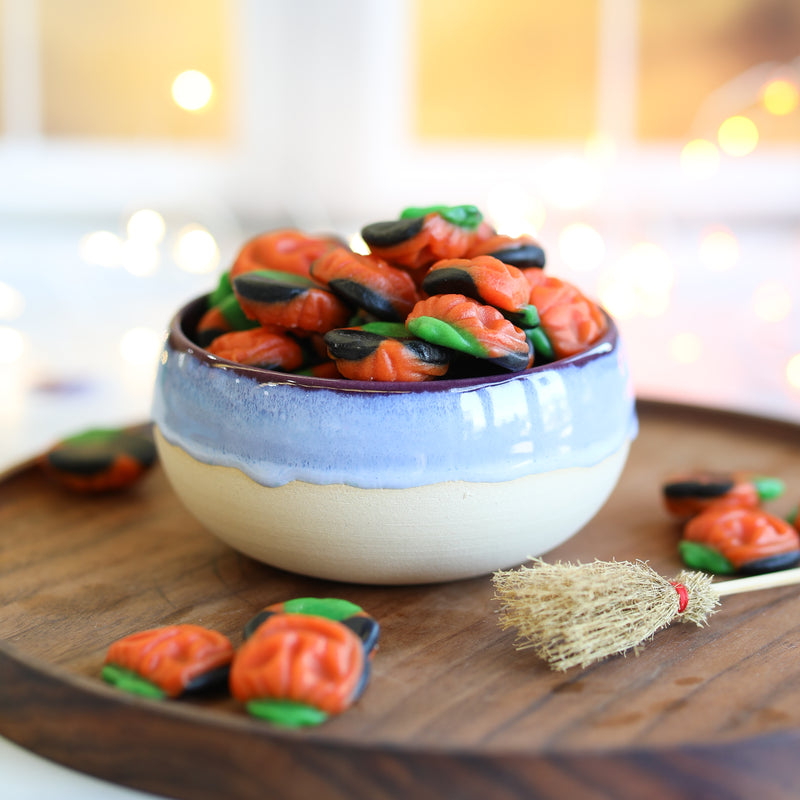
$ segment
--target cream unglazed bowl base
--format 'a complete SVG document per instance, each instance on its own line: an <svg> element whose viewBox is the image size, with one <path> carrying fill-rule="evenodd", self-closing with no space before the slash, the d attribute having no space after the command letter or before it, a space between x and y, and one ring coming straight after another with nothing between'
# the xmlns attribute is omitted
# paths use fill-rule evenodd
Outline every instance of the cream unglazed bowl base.
<svg viewBox="0 0 800 800"><path fill-rule="evenodd" d="M518 564L530 556L539 556L562 543L594 516L612 491L627 458L628 442L596 465L558 470L497 483L472 483L453 481L402 489L365 489L341 484L317 485L297 480L274 488L264 488L236 468L207 465L166 441L156 428L156 441L162 463L177 494L189 511L219 538L240 552L278 568L315 577L358 583L387 585L447 581L476 576Z"/></svg>

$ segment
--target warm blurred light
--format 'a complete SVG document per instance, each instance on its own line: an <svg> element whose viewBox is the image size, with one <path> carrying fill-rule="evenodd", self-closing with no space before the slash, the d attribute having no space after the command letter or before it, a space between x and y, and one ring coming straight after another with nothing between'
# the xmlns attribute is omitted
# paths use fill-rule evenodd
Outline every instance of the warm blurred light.
<svg viewBox="0 0 800 800"><path fill-rule="evenodd" d="M23 335L17 330L7 326L0 326L0 363L9 364L16 362L22 357L25 349L25 344Z"/></svg>
<svg viewBox="0 0 800 800"><path fill-rule="evenodd" d="M154 244L161 242L165 234L166 228L165 222L163 218L158 212L148 209L143 209L132 214L127 223L127 233L130 238Z"/></svg>
<svg viewBox="0 0 800 800"><path fill-rule="evenodd" d="M198 226L190 226L179 233L174 252L175 261L182 270L195 274L205 274L213 272L219 263L220 253L216 242L211 234L203 228Z"/></svg>
<svg viewBox="0 0 800 800"><path fill-rule="evenodd" d="M573 223L566 226L561 232L558 242L560 255L563 261L567 266L576 271L590 271L599 267L603 261L606 252L605 243L601 235L590 225L583 223Z"/></svg>
<svg viewBox="0 0 800 800"><path fill-rule="evenodd" d="M682 172L688 177L696 179L704 179L712 176L719 170L720 158L719 150L713 143L704 139L696 139L687 143L682 149L680 160Z"/></svg>
<svg viewBox="0 0 800 800"><path fill-rule="evenodd" d="M725 271L735 266L739 259L740 250L737 238L730 230L723 228L718 228L705 233L699 247L699 256L702 263L709 269L715 271Z"/></svg>
<svg viewBox="0 0 800 800"><path fill-rule="evenodd" d="M129 239L121 245L121 263L125 270L138 277L146 277L152 275L157 269L160 258L158 249L151 242Z"/></svg>
<svg viewBox="0 0 800 800"><path fill-rule="evenodd" d="M25 300L22 294L17 290L4 282L0 282L0 319L8 321L16 319L21 316L25 308Z"/></svg>
<svg viewBox="0 0 800 800"><path fill-rule="evenodd" d="M800 353L797 353L788 360L786 367L786 376L789 383L794 389L800 389Z"/></svg>
<svg viewBox="0 0 800 800"><path fill-rule="evenodd" d="M722 150L729 155L737 157L742 157L752 152L758 144L759 134L755 123L747 117L741 116L734 116L724 121L718 130L718 141Z"/></svg>
<svg viewBox="0 0 800 800"><path fill-rule="evenodd" d="M777 79L769 82L762 90L762 101L766 110L775 115L783 116L790 113L797 107L800 100L800 91L794 83L785 79Z"/></svg>
<svg viewBox="0 0 800 800"><path fill-rule="evenodd" d="M588 206L599 197L601 186L601 172L586 159L570 156L564 156L555 159L544 166L540 174L542 193L546 202L560 209L573 210Z"/></svg>
<svg viewBox="0 0 800 800"><path fill-rule="evenodd" d="M188 70L178 75L172 85L172 92L173 98L178 105L185 110L194 111L204 108L210 100L213 92L212 83L206 75L196 70Z"/></svg>
<svg viewBox="0 0 800 800"><path fill-rule="evenodd" d="M80 257L88 263L105 267L116 267L120 265L122 256L122 241L117 235L107 231L97 231L83 237L79 246Z"/></svg>
<svg viewBox="0 0 800 800"><path fill-rule="evenodd" d="M641 315L651 317L661 316L669 310L671 290L675 279L675 270L667 253L655 243L641 242L633 246L611 269L598 283L598 295L602 303L612 315L621 319Z"/></svg>
<svg viewBox="0 0 800 800"><path fill-rule="evenodd" d="M606 134L597 134L586 141L584 152L586 156L590 161L601 164L609 164L614 161L617 155L618 149L616 141L610 136Z"/></svg>
<svg viewBox="0 0 800 800"><path fill-rule="evenodd" d="M682 364L690 364L699 361L702 355L703 347L701 338L697 334L689 332L683 332L677 334L670 339L669 344L669 353L671 358L676 362Z"/></svg>
<svg viewBox="0 0 800 800"><path fill-rule="evenodd" d="M599 282L597 290L598 298L601 304L609 313L613 317L619 320L629 319L636 316L638 308L637 293L633 286L628 283L624 283L607 276Z"/></svg>
<svg viewBox="0 0 800 800"><path fill-rule="evenodd" d="M352 251L364 255L369 254L370 252L369 248L359 232L357 232L350 237L349 242L349 246Z"/></svg>
<svg viewBox="0 0 800 800"><path fill-rule="evenodd" d="M769 281L761 284L755 290L753 297L753 307L756 317L767 322L778 322L784 320L790 313L793 305L793 301L790 291L780 282Z"/></svg>
<svg viewBox="0 0 800 800"><path fill-rule="evenodd" d="M152 329L140 327L136 327L127 331L120 340L119 349L121 356L126 363L133 365L156 365L161 348L163 338L161 333Z"/></svg>
<svg viewBox="0 0 800 800"><path fill-rule="evenodd" d="M544 206L541 201L531 195L522 187L513 183L501 183L491 188L488 193L486 206L487 214L498 233L514 237L525 235L535 236L544 223L546 214Z"/></svg>

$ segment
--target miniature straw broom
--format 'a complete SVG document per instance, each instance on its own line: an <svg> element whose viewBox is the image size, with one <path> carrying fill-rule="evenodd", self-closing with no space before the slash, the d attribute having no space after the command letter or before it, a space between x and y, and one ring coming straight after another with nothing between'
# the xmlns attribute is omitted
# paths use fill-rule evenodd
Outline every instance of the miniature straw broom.
<svg viewBox="0 0 800 800"><path fill-rule="evenodd" d="M517 649L532 649L554 669L564 671L574 666L584 667L605 657L637 648L676 619L702 626L719 604L719 598L726 595L800 583L800 568L759 575L713 584L711 575L684 570L673 580L664 578L643 562L548 563L534 558L532 566L494 573L493 580L497 600L501 603L499 622L502 629L514 628L518 631Z"/></svg>

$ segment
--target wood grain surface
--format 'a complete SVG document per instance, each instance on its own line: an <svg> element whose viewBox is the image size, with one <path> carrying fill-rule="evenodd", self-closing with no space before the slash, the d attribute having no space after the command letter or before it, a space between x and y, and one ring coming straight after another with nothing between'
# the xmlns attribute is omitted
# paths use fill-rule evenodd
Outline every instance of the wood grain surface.
<svg viewBox="0 0 800 800"><path fill-rule="evenodd" d="M513 649L513 633L498 629L490 577L439 585L389 588L331 583L284 573L241 556L209 535L178 503L158 466L129 493L84 498L53 485L30 464L0 482L0 733L47 758L118 783L185 800L220 798L519 798L784 798L800 794L800 589L784 588L727 598L705 628L676 624L657 635L638 656L616 657L585 670L554 673L531 654ZM160 702L125 695L98 679L105 652L111 641L135 631L170 623L192 622L221 630L239 644L243 623L266 604L307 595L343 597L364 607L381 622L382 634L369 688L354 708L316 729L286 732L250 718L228 697ZM788 491L769 508L782 516L800 501L800 428L792 424L666 404L640 403L640 432L619 485L602 512L548 559L643 559L668 577L682 569L675 549L680 530L660 505L660 482L672 472L691 467L750 470L783 478Z"/></svg>

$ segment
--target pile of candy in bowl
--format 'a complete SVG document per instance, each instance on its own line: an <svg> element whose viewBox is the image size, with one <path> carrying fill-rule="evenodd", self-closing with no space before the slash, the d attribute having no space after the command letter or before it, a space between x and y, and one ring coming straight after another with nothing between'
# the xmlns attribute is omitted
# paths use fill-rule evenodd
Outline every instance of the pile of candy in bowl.
<svg viewBox="0 0 800 800"><path fill-rule="evenodd" d="M371 223L360 231L370 253L357 253L335 236L312 236L296 230L279 230L259 235L243 246L230 270L223 275L194 334L195 341L218 358L255 367L313 376L364 381L422 381L470 377L522 370L582 352L605 334L609 322L598 306L573 285L545 273L545 253L535 238L498 235L473 205L406 208L396 220Z"/></svg>

